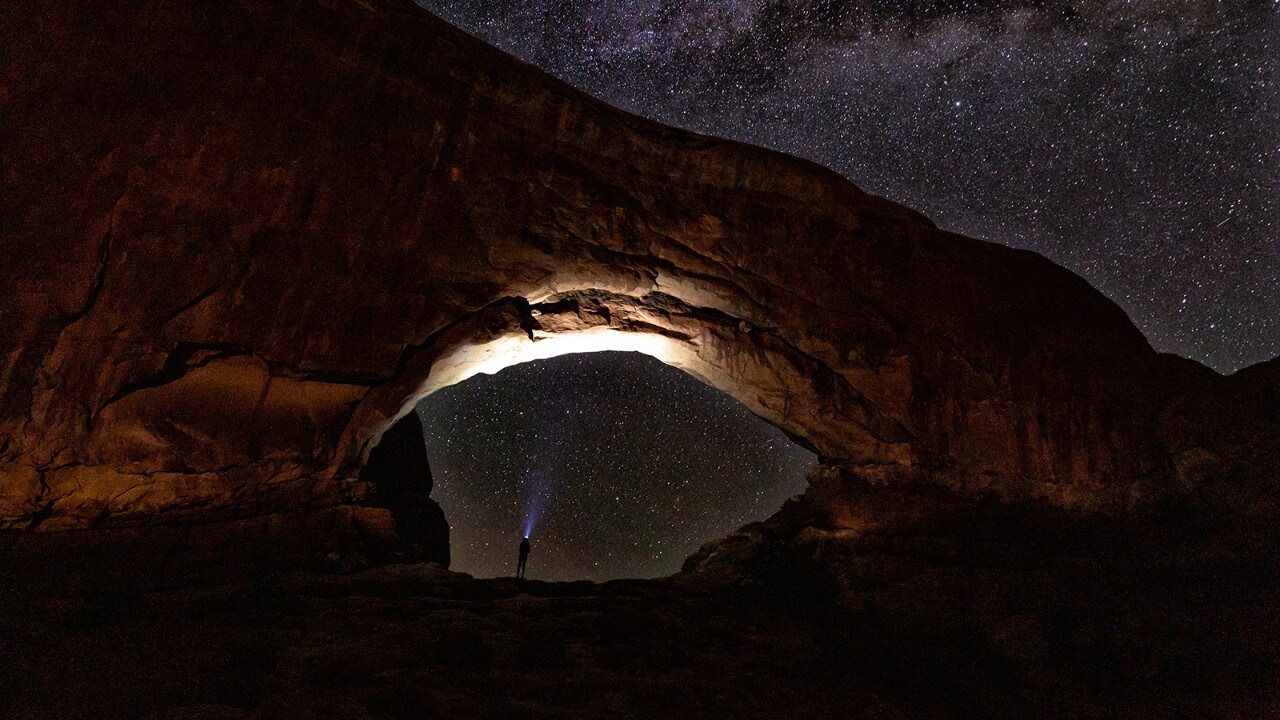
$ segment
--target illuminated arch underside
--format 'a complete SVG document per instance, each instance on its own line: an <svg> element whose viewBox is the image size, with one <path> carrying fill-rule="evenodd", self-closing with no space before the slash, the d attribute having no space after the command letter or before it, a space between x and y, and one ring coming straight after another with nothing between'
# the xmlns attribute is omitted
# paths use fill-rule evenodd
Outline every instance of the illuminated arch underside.
<svg viewBox="0 0 1280 720"><path fill-rule="evenodd" d="M881 465L907 471L911 466L910 435L900 424L884 415L844 377L783 341L776 332L713 310L693 308L671 296L656 292L637 297L604 291L592 290L557 293L532 304L522 298L506 299L483 308L436 339L439 349L422 381L398 383L397 388L412 387L393 415L357 436L366 453L378 435L430 393L481 373L494 373L515 364L567 354L610 350L641 352L680 369L742 402L747 408L823 456L845 458L869 466Z"/></svg>

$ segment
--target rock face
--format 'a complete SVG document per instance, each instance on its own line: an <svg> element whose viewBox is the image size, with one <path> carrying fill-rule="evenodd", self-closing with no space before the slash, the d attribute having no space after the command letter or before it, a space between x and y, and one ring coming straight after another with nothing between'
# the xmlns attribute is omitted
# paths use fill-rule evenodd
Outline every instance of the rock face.
<svg viewBox="0 0 1280 720"><path fill-rule="evenodd" d="M411 546L415 559L437 563L447 568L450 562L449 527L440 506L430 498L433 483L423 437L423 429L416 413L410 412L384 433L378 445L371 450L367 464L361 469L359 480L372 486L369 504L390 509L398 537Z"/></svg>
<svg viewBox="0 0 1280 720"><path fill-rule="evenodd" d="M315 528L366 543L443 522L417 493L361 473L387 430L424 394L481 369L554 353L605 347L648 351L722 388L864 483L930 485L964 498L988 497L1109 513L1221 483L1262 488L1277 476L1276 372L1268 367L1223 378L1184 360L1156 355L1120 310L1071 273L1038 256L942 232L917 213L866 193L823 168L773 152L660 127L604 105L446 25L405 0L245 0L210 5L161 0L136 9L96 0L60 4L15 0L4 6L0 195L0 524L14 530L107 532L193 525L264 537L282 527Z"/></svg>

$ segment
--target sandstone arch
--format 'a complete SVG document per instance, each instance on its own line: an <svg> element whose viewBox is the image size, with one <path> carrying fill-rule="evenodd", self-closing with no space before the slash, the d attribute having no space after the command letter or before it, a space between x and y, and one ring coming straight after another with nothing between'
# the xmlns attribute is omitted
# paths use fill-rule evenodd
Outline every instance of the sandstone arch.
<svg viewBox="0 0 1280 720"><path fill-rule="evenodd" d="M906 473L912 466L910 433L856 388L857 375L844 376L783 340L774 328L760 327L717 310L692 307L671 296L656 292L638 296L590 290L561 292L532 303L523 298L506 298L483 308L436 337L425 360L406 368L402 379L371 394L355 413L348 447L361 448L344 462L354 466L389 425L409 412L426 395L482 372L492 373L515 364L569 353L617 350L642 352L683 370L731 396L820 455L870 466L894 467ZM879 398L890 398L899 388L874 387Z"/></svg>
<svg viewBox="0 0 1280 720"><path fill-rule="evenodd" d="M651 714L655 699L697 717L708 698L737 697L724 714L854 715L1173 716L1277 707L1275 627L1280 570L1280 358L1224 377L1185 359L1155 354L1121 311L1076 276L1038 256L958 236L809 162L655 125L610 108L455 30L405 0L229 0L215 3L9 0L0 4L0 583L1 695L21 714L391 714L499 715L525 709L483 689L513 677L507 650L545 642L526 627L551 619L575 645L546 666L537 695L564 697L564 677L577 676L591 704L545 709L559 715L617 706ZM369 559L448 558L420 474L386 480L378 472L427 462L423 445L395 419L419 395L477 368L470 361L636 341L727 391L823 453L807 494L772 517L698 550L675 578L610 586L474 581L418 563L344 575L280 572L315 565L335 550L351 570ZM492 628L503 658L490 672L441 660L459 614ZM664 642L643 648L651 616L663 634L709 647L686 666ZM714 679L667 698L672 679Z"/></svg>
<svg viewBox="0 0 1280 720"><path fill-rule="evenodd" d="M703 348L677 360L840 463L877 482L910 480L971 497L1035 499L1066 508L1116 510L1237 470L1273 437L1245 385L1275 391L1269 369L1227 380L1190 363L1155 354L1122 312L1079 278L1036 255L945 233L917 213L866 193L826 169L769 151L656 126L599 103L440 22L404 0L247 0L210 7L160 1L138 10L89 0L61 10L21 0L5 10L44 21L4 23L10 105L0 172L5 273L0 306L0 523L13 530L145 528L223 522L232 535L334 522L367 537L381 523L356 472L373 439L432 382L432 366L476 346L567 330L646 334L673 348ZM1216 442L1183 407L1219 405L1245 451L1199 451Z"/></svg>
<svg viewBox="0 0 1280 720"><path fill-rule="evenodd" d="M912 472L911 434L853 387L858 377L845 377L783 340L774 329L758 327L716 309L696 308L657 291L639 297L596 290L557 292L532 303L526 298L504 298L465 318L433 338L420 361L407 363L400 379L372 392L356 409L349 434L340 451L339 474L356 474L374 486L404 484L398 472L381 469L367 473L368 465L402 465L431 491L429 461L421 449L421 428L412 410L426 395L480 373L493 373L515 364L572 353L608 350L641 352L680 369L726 393L822 457L841 458L861 466L865 477L906 476ZM425 546L445 545L445 550L425 553L430 557L447 559L448 525L440 519L431 525L431 532L415 531L415 542ZM378 503L398 516L410 511L398 500ZM416 453L404 450L403 435L419 446ZM878 387L878 396L889 397L895 388ZM439 516L439 508L430 502L425 512ZM389 450L382 450L383 438L393 436Z"/></svg>

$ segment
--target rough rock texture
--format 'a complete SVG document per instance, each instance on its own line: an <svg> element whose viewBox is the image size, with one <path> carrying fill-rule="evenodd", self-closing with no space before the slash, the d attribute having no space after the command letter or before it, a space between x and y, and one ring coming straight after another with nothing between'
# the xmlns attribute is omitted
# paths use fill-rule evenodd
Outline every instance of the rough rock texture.
<svg viewBox="0 0 1280 720"><path fill-rule="evenodd" d="M823 636L823 620L794 613L760 612L758 603L726 605L717 597L683 593L674 601L672 583L519 583L513 580L476 581L425 565L392 565L353 575L292 575L197 590L95 594L46 600L11 614L0 604L0 636L21 662L0 665L0 717L285 720L366 720L370 718L736 718L807 717L932 718L926 702L906 713L893 710L882 692L816 654L797 662ZM771 672L781 672L786 683L761 682ZM101 672L102 661L110 661L112 673Z"/></svg>
<svg viewBox="0 0 1280 720"><path fill-rule="evenodd" d="M719 587L812 598L826 616L819 649L864 683L916 693L916 697L895 696L890 705L907 716L921 703L937 702L936 717L1047 718L1280 718L1280 530L1273 513L1223 514L1216 499L1181 497L1119 518L1059 510L1042 505L965 499L939 487L873 486L840 469L815 471L810 492L770 519L706 546L686 562L684 578Z"/></svg>
<svg viewBox="0 0 1280 720"><path fill-rule="evenodd" d="M787 718L893 720L1068 718L1274 718L1280 710L1280 665L1274 652L1280 625L1274 576L1263 580L1232 571L1203 586L1174 565L1133 565L1134 555L1031 531L1037 523L983 521L981 512L970 512L955 526L916 538L860 537L856 545L815 529L799 543L811 552L797 564L793 555L764 552L735 581L719 583L713 570L656 581L552 583L472 580L429 565L389 565L350 575L288 574L209 587L162 591L137 587L87 586L73 594L0 607L0 637L7 659L0 667L0 717L302 720L457 718ZM766 530L754 529L766 548L776 547ZM1146 596L1134 596L1135 583L1152 588Z"/></svg>
<svg viewBox="0 0 1280 720"><path fill-rule="evenodd" d="M420 396L494 343L484 324L495 315L511 357L530 356L548 335L618 330L595 346L665 345L658 352L728 391L835 463L859 467L869 479L932 483L971 497L1039 498L1064 507L1113 510L1252 469L1259 458L1217 446L1237 442L1236 425L1256 428L1267 459L1274 461L1274 417L1248 398L1275 380L1262 371L1223 378L1153 352L1121 311L1072 274L1037 256L941 232L916 213L865 193L825 169L768 151L662 128L596 102L398 0L244 0L207 6L163 0L138 9L89 0L58 5L20 0L4 4L0 180L0 254L0 518L7 527L52 530L224 522L349 506L357 536L386 530L358 470L382 431ZM1195 409L1240 397L1212 423ZM581 316L566 325L540 321L539 313Z"/></svg>

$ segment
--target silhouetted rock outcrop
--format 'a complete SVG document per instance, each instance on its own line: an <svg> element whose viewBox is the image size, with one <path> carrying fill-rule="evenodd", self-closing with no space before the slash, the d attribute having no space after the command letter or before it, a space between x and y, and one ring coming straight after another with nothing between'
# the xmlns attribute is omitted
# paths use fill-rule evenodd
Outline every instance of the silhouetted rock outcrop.
<svg viewBox="0 0 1280 720"><path fill-rule="evenodd" d="M394 520L397 535L412 548L415 559L438 563L447 568L450 562L449 527L442 510L430 496L433 484L421 424L416 413L410 412L384 433L377 444L370 452L367 462L360 472L360 480L373 487L369 504L389 509Z"/></svg>

